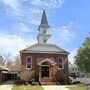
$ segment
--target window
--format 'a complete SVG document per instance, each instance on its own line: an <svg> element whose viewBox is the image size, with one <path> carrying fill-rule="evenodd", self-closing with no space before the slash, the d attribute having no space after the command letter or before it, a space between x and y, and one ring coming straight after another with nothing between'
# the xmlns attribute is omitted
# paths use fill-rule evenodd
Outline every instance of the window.
<svg viewBox="0 0 90 90"><path fill-rule="evenodd" d="M74 68L72 68L73 70L74 72Z"/></svg>
<svg viewBox="0 0 90 90"><path fill-rule="evenodd" d="M64 67L64 65L63 58L59 58L58 61L58 65L59 69L63 69Z"/></svg>
<svg viewBox="0 0 90 90"><path fill-rule="evenodd" d="M29 55L29 57L27 57L26 63L26 67L27 69L31 69L32 67L32 59Z"/></svg>
<svg viewBox="0 0 90 90"><path fill-rule="evenodd" d="M43 30L43 33L46 33L46 30Z"/></svg>
<svg viewBox="0 0 90 90"><path fill-rule="evenodd" d="M42 41L45 43L48 41L45 39Z"/></svg>

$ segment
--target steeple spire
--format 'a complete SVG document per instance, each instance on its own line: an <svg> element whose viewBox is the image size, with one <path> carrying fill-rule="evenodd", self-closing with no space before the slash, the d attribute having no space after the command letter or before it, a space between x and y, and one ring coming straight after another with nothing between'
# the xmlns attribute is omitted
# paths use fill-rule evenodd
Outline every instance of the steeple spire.
<svg viewBox="0 0 90 90"><path fill-rule="evenodd" d="M47 19L45 10L44 9L43 13L40 26L48 26L49 27Z"/></svg>
<svg viewBox="0 0 90 90"><path fill-rule="evenodd" d="M39 30L39 33L37 37L38 41L38 43L47 43L48 39L51 37L51 34L48 34L49 25L48 24L46 14L44 9L41 21L41 25L40 23L38 30Z"/></svg>

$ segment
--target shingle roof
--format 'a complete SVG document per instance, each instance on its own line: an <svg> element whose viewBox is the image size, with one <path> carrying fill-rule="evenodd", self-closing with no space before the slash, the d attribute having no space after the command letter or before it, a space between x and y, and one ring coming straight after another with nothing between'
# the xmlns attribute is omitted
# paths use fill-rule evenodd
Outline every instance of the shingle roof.
<svg viewBox="0 0 90 90"><path fill-rule="evenodd" d="M53 44L48 44L38 43L36 44L35 44L23 50L20 51L24 52L22 51L28 51L34 53L68 53L68 52L61 48Z"/></svg>

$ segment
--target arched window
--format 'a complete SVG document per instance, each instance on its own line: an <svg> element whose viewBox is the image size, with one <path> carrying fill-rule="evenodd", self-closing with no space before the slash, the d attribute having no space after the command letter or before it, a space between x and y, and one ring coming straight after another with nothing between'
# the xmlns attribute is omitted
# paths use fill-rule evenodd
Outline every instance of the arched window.
<svg viewBox="0 0 90 90"><path fill-rule="evenodd" d="M27 69L31 69L32 67L32 59L29 55L29 57L27 57L26 62L26 67Z"/></svg>
<svg viewBox="0 0 90 90"><path fill-rule="evenodd" d="M58 68L60 69L64 69L64 65L63 58L59 57L58 60Z"/></svg>

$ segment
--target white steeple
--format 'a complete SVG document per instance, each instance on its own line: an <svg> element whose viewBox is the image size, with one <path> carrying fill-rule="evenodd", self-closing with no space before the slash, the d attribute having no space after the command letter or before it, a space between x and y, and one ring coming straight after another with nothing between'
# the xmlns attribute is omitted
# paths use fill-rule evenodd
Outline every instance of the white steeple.
<svg viewBox="0 0 90 90"><path fill-rule="evenodd" d="M38 30L39 30L39 33L37 37L38 41L38 43L47 43L48 39L50 38L51 34L48 34L48 30L50 26L49 27L47 19L46 14L44 9L41 21L41 25L40 23Z"/></svg>

